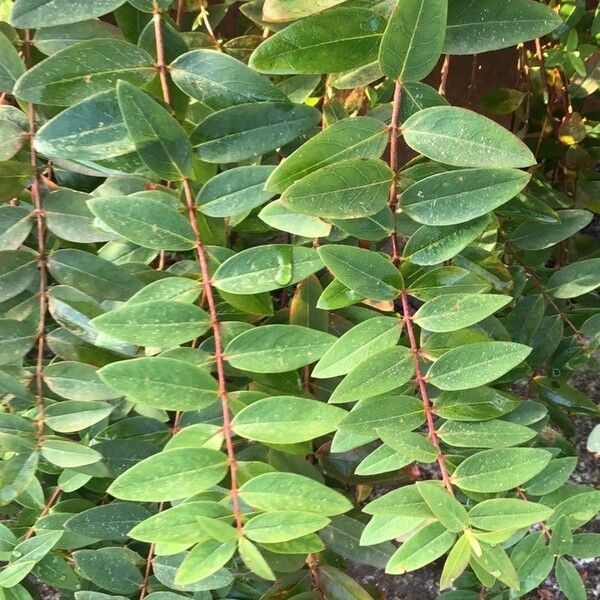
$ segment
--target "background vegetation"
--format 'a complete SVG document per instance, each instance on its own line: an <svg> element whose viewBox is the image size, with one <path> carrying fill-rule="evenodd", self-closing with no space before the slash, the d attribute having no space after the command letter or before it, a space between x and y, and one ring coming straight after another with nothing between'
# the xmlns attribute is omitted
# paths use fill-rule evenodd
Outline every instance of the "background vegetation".
<svg viewBox="0 0 600 600"><path fill-rule="evenodd" d="M592 365L600 334L600 260L593 219L600 206L599 154L600 10L584 0L271 0L206 2L202 0L1 0L0 5L0 356L0 507L0 599L27 600L43 583L76 600L369 599L378 594L348 576L348 564L363 563L399 577L441 559L440 600L505 600L524 597L552 575L567 600L589 597L575 561L600 555L600 534L580 531L600 509L600 492L569 479L577 466L572 417L598 418L598 405L569 384L573 372ZM511 84L476 95L480 62L509 47ZM472 56L460 103L476 110L451 106L445 96L463 56ZM589 438L588 452L600 452L599 428Z"/></svg>

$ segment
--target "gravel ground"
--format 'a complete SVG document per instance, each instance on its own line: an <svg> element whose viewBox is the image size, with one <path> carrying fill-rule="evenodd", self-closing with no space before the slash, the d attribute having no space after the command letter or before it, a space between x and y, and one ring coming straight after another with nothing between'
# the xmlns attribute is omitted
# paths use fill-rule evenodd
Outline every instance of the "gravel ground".
<svg viewBox="0 0 600 600"><path fill-rule="evenodd" d="M436 600L439 592L438 583L443 563L443 559L423 569L401 576L389 576L376 569L362 565L353 565L350 574L369 588L377 590L381 599L390 600ZM580 460L570 482L600 487L600 466L598 460L586 450L587 438L594 424L591 419L579 418L574 421L577 429L576 442ZM600 560L580 560L575 563L586 584L588 599L600 598ZM572 384L597 402L600 402L600 380L597 373L582 372L573 377ZM548 579L543 585L526 597L527 600L565 600L552 579ZM596 518L579 531L600 533L600 516Z"/></svg>

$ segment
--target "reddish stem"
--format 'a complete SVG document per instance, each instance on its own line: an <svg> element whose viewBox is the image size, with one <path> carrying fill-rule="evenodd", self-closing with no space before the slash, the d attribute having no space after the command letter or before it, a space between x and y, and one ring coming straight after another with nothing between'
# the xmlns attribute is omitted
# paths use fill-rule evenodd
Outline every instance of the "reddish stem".
<svg viewBox="0 0 600 600"><path fill-rule="evenodd" d="M188 179L182 180L189 219L195 236L195 248L200 269L204 296L208 307L214 339L215 349L215 358L220 397L223 416L223 430L229 465L233 511L237 530L241 535L243 528L243 520L237 484L237 466L233 441L231 422L231 414L226 383L221 325L219 321L210 275L206 250L201 241L201 236L196 219L196 208L193 193Z"/></svg>
<svg viewBox="0 0 600 600"><path fill-rule="evenodd" d="M62 491L58 485L44 506L41 512L37 517L36 522L46 516L49 512L51 508L57 501ZM35 524L29 528L29 529L24 539L29 539L33 536L35 529Z"/></svg>
<svg viewBox="0 0 600 600"><path fill-rule="evenodd" d="M219 392L223 417L223 431L228 460L233 514L237 531L241 536L243 529L243 516L238 489L237 466L233 441L231 422L231 413L227 391L222 337L208 263L207 253L202 241L201 233L196 218L196 207L194 195L189 179L184 177L182 183L189 221L193 231L195 240L195 249L200 270L202 295L207 304L215 346L215 359ZM163 74L160 79L163 98L166 104L170 106L166 68L161 69L160 65L164 60L164 44L160 19L160 11L155 7L154 16L154 26L159 73Z"/></svg>
<svg viewBox="0 0 600 600"><path fill-rule="evenodd" d="M416 339L413 326L408 297L407 292L402 292L401 298L404 323L409 340L410 348L414 359L415 371L415 377L419 390L424 409L428 431L428 436L431 442L437 450L437 462L439 466L443 483L450 494L454 495L453 489L450 477L445 464L440 442L434 423L432 405L428 395L426 384L426 380L421 369L419 348Z"/></svg>
<svg viewBox="0 0 600 600"><path fill-rule="evenodd" d="M415 337L407 292L402 292L401 299L404 324L408 335L411 351L414 359L415 371L415 378L424 408L429 435L429 438L437 451L437 460L445 487L453 495L453 488L445 465L444 458L433 420L433 412L426 386L426 382L422 372L419 358L419 348ZM396 177L398 169L398 145L399 119L401 100L401 92L402 86L401 82L396 82L394 94L392 117L390 128L390 167L394 174L394 178L390 189L389 204L394 216L397 208L397 182ZM398 237L395 227L391 236L392 250L392 259L395 265L399 263Z"/></svg>
<svg viewBox="0 0 600 600"><path fill-rule="evenodd" d="M451 58L449 54L446 54L442 65L441 70L440 76L441 76L438 92L440 95L444 96L446 95L446 91L449 72Z"/></svg>
<svg viewBox="0 0 600 600"><path fill-rule="evenodd" d="M156 65L159 75L163 99L168 106L171 106L171 99L168 81L168 70L165 61L164 44L161 23L161 16L160 9L155 6L153 12L153 23L155 36L157 61Z"/></svg>
<svg viewBox="0 0 600 600"><path fill-rule="evenodd" d="M40 177L37 167L37 155L34 145L34 138L36 133L35 112L34 104L27 104L28 123L29 127L28 134L30 146L30 163L34 172L33 178L30 190L34 207L33 213L36 221L38 246L39 280L39 312L37 333L36 338L37 342L35 375L37 406L37 440L39 446L44 437L45 410L44 387L44 356L46 337L46 324L48 280L46 250L45 252L46 232L45 216L41 192ZM25 41L23 48L26 66L29 70L32 66L31 51L31 35L30 30L25 30Z"/></svg>
<svg viewBox="0 0 600 600"><path fill-rule="evenodd" d="M396 266L400 261L399 240L396 223L397 197L398 146L399 142L399 125L402 90L402 84L398 81L395 85L394 91L391 122L389 127L390 135L390 145L389 164L393 174L392 182L390 187L389 200L389 205L393 215L394 224L394 228L390 238L392 247L392 261Z"/></svg>

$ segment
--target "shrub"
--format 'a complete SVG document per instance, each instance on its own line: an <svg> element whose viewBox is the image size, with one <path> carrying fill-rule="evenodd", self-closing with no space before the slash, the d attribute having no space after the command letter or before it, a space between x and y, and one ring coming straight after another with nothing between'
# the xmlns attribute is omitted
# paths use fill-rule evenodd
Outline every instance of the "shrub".
<svg viewBox="0 0 600 600"><path fill-rule="evenodd" d="M26 600L36 579L77 600L212 598L368 599L372 596L348 575L344 564L357 561L399 576L444 557L440 599L520 598L540 585L552 571L568 600L587 597L573 559L598 555L600 534L577 532L600 507L600 492L568 481L577 464L571 415L598 416L597 405L569 384L572 373L591 363L600 330L598 249L583 231L598 208L597 101L600 17L577 2L518 0L280 0L224 1L172 0L3 0L0 42L1 139L0 188L0 385L4 397L0 423L0 502L5 516L0 527L0 598ZM519 45L516 89L493 89L481 99L481 108L510 127L444 99L453 55L476 54ZM440 93L423 82L444 54ZM598 452L597 431L588 447Z"/></svg>

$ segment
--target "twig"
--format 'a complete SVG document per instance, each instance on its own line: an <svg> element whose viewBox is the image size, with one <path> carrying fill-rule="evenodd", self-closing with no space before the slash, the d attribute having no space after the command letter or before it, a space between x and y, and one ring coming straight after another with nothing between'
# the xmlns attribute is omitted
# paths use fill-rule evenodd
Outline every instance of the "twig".
<svg viewBox="0 0 600 600"><path fill-rule="evenodd" d="M454 495L453 489L450 477L445 464L444 457L433 419L433 412L426 385L426 380L422 372L420 362L420 351L415 336L414 331L407 293L402 291L401 298L404 323L408 335L410 348L413 356L415 369L415 380L418 386L425 413L429 439L437 451L437 455L436 459L439 467L443 483L450 494Z"/></svg>
<svg viewBox="0 0 600 600"><path fill-rule="evenodd" d="M409 339L410 349L413 356L415 369L415 379L424 408L428 430L429 438L437 451L437 459L443 482L449 493L453 494L453 490L449 475L445 465L444 458L433 420L433 412L426 385L425 378L421 370L419 349L414 332L409 303L408 294L403 291L401 295L402 310L404 323ZM389 165L394 174L390 189L389 204L395 218L397 206L397 186L398 156L398 133L402 83L396 82L394 94L392 117L390 128L390 152ZM392 253L392 261L397 265L399 261L398 244L398 237L395 225L391 235Z"/></svg>
<svg viewBox="0 0 600 600"><path fill-rule="evenodd" d="M440 77L440 84L438 90L439 95L446 96L446 91L449 72L450 64L451 59L450 54L446 54L441 68Z"/></svg>
<svg viewBox="0 0 600 600"><path fill-rule="evenodd" d="M237 476L237 463L234 449L228 393L227 391L221 326L218 316L208 263L207 253L202 241L201 234L196 217L196 208L194 195L189 179L185 177L181 180L190 224L194 233L196 253L201 275L201 289L208 308L215 345L215 359L219 392L223 419L223 432L228 459L231 488L230 493L232 501L233 514L237 531L241 535L243 528L243 517L238 489ZM159 72L165 75L160 79L164 102L170 106L170 98L168 94L168 83L166 69L160 70L161 57L164 57L164 42L160 25L160 10L154 9L154 22Z"/></svg>
<svg viewBox="0 0 600 600"><path fill-rule="evenodd" d="M57 501L62 491L58 485L44 506L42 510L36 519L36 522L46 516L49 512L51 508ZM35 524L29 528L27 533L24 539L29 539L33 536L35 529Z"/></svg>
<svg viewBox="0 0 600 600"><path fill-rule="evenodd" d="M195 237L195 249L201 274L201 304L207 301L215 344L215 358L219 391L223 416L223 431L228 457L233 514L237 530L240 536L243 528L243 521L237 483L237 465L233 444L231 426L231 415L225 377L222 336L211 283L206 251L201 240L201 234L197 223L195 201L190 182L187 178L183 178L182 183L188 216ZM166 65L164 65L164 42L162 34L160 10L156 6L153 14L157 59L157 67L159 71L161 87L164 102L171 108ZM151 544L146 559L145 572L140 594L139 600L144 600L147 593L148 585L156 545ZM173 436L179 431L179 411L175 418L172 432ZM165 508L163 502L159 506L159 513Z"/></svg>
<svg viewBox="0 0 600 600"><path fill-rule="evenodd" d="M543 296L561 318L566 325L572 330L579 344L588 350L589 344L576 326L572 322L561 308L557 304L545 288L543 284L533 270L519 257L516 249L511 243L503 232L499 231L500 236L501 236L514 259L524 270L528 278Z"/></svg>
<svg viewBox="0 0 600 600"><path fill-rule="evenodd" d="M317 559L313 553L308 554L306 562L308 566L314 590L315 590L318 595L320 600L327 600L327 598L321 584Z"/></svg>
<svg viewBox="0 0 600 600"><path fill-rule="evenodd" d="M36 338L37 343L35 377L36 385L37 409L37 427L36 434L38 446L42 443L44 436L45 412L44 385L44 357L46 337L46 324L48 280L46 252L45 248L46 238L46 229L44 209L41 193L41 181L37 166L37 155L34 145L34 138L36 133L35 106L30 102L27 106L28 118L28 134L30 146L30 163L34 172L31 188L31 194L33 202L37 230L39 273L39 312L37 334ZM31 34L28 28L25 32L25 43L23 47L25 62L28 69L32 67L31 50Z"/></svg>
<svg viewBox="0 0 600 600"><path fill-rule="evenodd" d="M393 174L389 195L389 206L393 216L394 227L390 238L392 247L392 261L397 266L400 261L399 242L396 221L397 199L398 144L399 142L399 123L402 93L402 84L398 81L395 85L393 100L391 121L389 129L390 135L390 145L389 164Z"/></svg>

